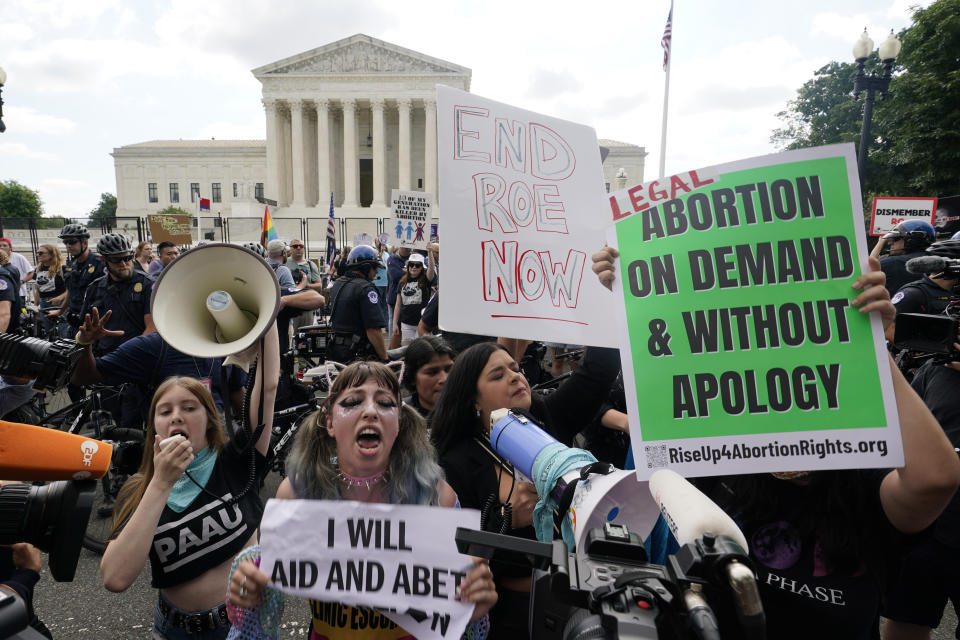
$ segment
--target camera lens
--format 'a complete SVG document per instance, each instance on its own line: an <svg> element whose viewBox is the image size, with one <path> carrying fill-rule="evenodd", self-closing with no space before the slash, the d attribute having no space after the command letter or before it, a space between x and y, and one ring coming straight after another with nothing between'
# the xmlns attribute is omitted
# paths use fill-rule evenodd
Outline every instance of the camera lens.
<svg viewBox="0 0 960 640"><path fill-rule="evenodd" d="M92 480L77 482L60 481L41 486L19 483L0 486L0 544L7 545L22 542L27 542L48 553L50 571L56 581L71 581L74 576L84 534L89 519L96 482Z"/></svg>
<svg viewBox="0 0 960 640"><path fill-rule="evenodd" d="M35 379L35 388L56 390L68 382L81 354L81 348L70 340L58 340L52 343L41 339L10 334L0 334L0 374Z"/></svg>

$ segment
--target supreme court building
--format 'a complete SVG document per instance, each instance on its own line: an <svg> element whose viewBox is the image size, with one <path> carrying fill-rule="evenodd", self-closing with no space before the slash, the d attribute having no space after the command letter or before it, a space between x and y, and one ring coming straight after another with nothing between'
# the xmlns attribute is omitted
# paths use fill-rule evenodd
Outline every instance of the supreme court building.
<svg viewBox="0 0 960 640"><path fill-rule="evenodd" d="M332 191L337 218L388 218L391 189L419 190L437 194L436 108L435 87L439 83L469 92L471 69L359 34L252 70L262 85L266 140L206 140L148 141L113 149L117 181L118 216L142 216L173 205L193 212L197 196L211 199L211 215L258 216L264 211L259 199L277 201L275 216L327 217ZM645 151L642 146L601 139L600 144L610 150L603 169L608 191L643 181ZM435 201L435 215L441 217L443 203Z"/></svg>

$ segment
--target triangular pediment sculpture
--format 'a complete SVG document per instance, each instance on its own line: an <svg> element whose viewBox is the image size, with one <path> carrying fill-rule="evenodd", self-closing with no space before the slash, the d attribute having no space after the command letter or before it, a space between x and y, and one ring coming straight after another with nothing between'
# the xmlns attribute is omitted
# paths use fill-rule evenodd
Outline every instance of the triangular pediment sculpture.
<svg viewBox="0 0 960 640"><path fill-rule="evenodd" d="M378 74L462 74L471 75L469 69L367 36L360 34L275 62L253 70L254 76L277 75Z"/></svg>

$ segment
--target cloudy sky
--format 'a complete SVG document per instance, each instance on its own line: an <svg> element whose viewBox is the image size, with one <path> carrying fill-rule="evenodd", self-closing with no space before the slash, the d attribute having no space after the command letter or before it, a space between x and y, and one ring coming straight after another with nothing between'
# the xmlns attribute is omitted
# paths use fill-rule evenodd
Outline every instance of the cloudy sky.
<svg viewBox="0 0 960 640"><path fill-rule="evenodd" d="M102 191L116 192L112 148L153 139L263 139L265 127L259 84L249 70L360 32L473 69L472 92L532 110L592 125L600 136L634 143L647 148L647 180L657 174L664 84L660 43L670 0L627 2L459 0L85 0L6 0L0 4L0 64L9 76L3 90L5 133L0 134L0 180L14 179L39 191L47 214L82 216L95 206ZM736 3L678 0L674 10L673 58L666 163L668 173L771 152L770 132L779 125L776 115L816 69L831 60L850 60L852 44L866 25L878 45L888 31L909 25L911 0L809 0L799 5L781 0L742 0Z"/></svg>

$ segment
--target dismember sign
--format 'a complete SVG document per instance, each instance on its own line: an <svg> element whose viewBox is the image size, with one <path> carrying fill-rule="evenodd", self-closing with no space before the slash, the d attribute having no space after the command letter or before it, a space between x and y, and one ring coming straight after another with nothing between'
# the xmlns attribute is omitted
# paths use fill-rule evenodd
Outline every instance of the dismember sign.
<svg viewBox="0 0 960 640"><path fill-rule="evenodd" d="M456 551L455 536L456 527L479 528L479 511L412 505L389 505L342 501L302 500L270 500L266 506L261 528L261 570L270 577L272 586L286 593L314 600L321 619L334 632L351 624L352 615L341 614L346 607L366 607L375 611L361 611L363 620L385 617L417 639L459 639L472 615L473 605L455 600L456 589L472 565L472 560Z"/></svg>
<svg viewBox="0 0 960 640"><path fill-rule="evenodd" d="M877 236L882 235L892 230L896 225L909 220L922 220L933 224L937 207L937 197L874 197L871 221L871 235Z"/></svg>

